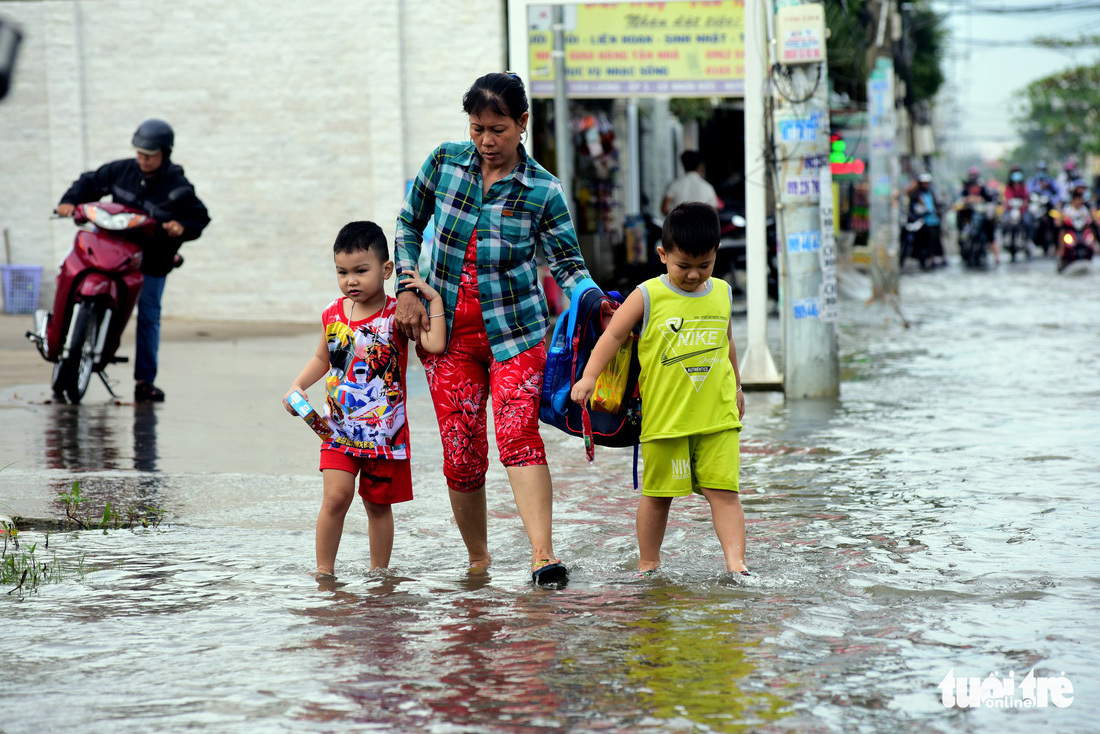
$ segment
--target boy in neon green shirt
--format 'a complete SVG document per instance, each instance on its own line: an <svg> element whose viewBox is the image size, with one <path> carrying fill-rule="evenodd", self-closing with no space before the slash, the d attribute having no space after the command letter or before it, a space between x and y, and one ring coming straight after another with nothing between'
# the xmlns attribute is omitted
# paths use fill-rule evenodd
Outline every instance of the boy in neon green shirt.
<svg viewBox="0 0 1100 734"><path fill-rule="evenodd" d="M641 440L643 463L642 497L635 518L640 552L638 570L644 575L657 569L672 499L700 492L710 503L713 524L730 573L751 576L745 564L745 521L739 497L739 433L745 405L731 330L732 291L725 281L711 277L719 243L720 225L715 209L703 203L684 203L672 210L663 222L662 245L656 249L668 273L641 284L619 307L594 348L582 377L572 387L571 399L578 404L587 404L594 391L596 379L640 321L643 325L639 342L640 388L643 402Z"/></svg>

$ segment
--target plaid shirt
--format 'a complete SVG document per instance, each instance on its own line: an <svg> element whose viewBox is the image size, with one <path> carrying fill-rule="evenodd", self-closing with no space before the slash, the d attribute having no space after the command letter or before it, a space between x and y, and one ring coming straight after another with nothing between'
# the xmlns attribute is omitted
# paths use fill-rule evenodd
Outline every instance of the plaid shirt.
<svg viewBox="0 0 1100 734"><path fill-rule="evenodd" d="M417 267L425 226L434 214L436 238L427 282L442 294L449 333L457 299L460 275L469 239L476 229L478 242L477 257L479 295L489 341L494 357L500 362L525 351L543 341L549 322L545 297L538 279L536 254L541 250L555 279L568 296L577 282L588 276L560 182L519 148L520 159L515 169L483 194L480 160L473 142L441 144L425 161L407 197L397 223L395 254L398 273Z"/></svg>

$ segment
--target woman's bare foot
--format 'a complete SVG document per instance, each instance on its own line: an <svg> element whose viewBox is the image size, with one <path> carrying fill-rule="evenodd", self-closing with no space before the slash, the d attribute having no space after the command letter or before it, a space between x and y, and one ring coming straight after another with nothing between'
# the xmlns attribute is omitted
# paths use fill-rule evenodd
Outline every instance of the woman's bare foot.
<svg viewBox="0 0 1100 734"><path fill-rule="evenodd" d="M487 573L491 565L491 558L488 556L477 558L470 558L468 562L467 573L476 575Z"/></svg>

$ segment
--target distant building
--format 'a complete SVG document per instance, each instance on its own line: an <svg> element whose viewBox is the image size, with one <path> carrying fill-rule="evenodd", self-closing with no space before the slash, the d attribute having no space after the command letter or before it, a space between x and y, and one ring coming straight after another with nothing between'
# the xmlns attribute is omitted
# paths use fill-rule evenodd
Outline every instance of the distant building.
<svg viewBox="0 0 1100 734"><path fill-rule="evenodd" d="M81 172L133 154L128 142L139 121L151 117L167 119L177 131L174 160L183 166L214 219L200 240L183 246L187 261L166 293L165 314L174 318L314 321L336 290L329 251L337 230L350 219L372 218L391 236L407 183L436 144L468 136L460 97L478 75L506 68L504 2L493 0L346 3L335 0L295 3L201 0L149 3L109 0L65 2L0 2L0 13L25 32L13 88L0 107L0 229L8 230L14 262L47 266L39 305L52 301L52 271L73 242L73 223L48 219L60 196Z"/></svg>

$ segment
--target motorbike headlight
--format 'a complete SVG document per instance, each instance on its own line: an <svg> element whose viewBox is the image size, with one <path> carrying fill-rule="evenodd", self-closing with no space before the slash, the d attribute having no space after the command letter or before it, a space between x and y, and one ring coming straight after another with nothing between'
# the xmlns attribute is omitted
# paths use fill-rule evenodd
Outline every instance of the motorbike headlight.
<svg viewBox="0 0 1100 734"><path fill-rule="evenodd" d="M87 219L102 229L117 231L143 226L148 220L147 216L139 214L122 212L112 214L99 207L86 207Z"/></svg>
<svg viewBox="0 0 1100 734"><path fill-rule="evenodd" d="M739 228L745 228L747 224L746 219L740 215L734 214L731 220L733 225Z"/></svg>
<svg viewBox="0 0 1100 734"><path fill-rule="evenodd" d="M1063 237L1063 242L1066 244L1072 244L1074 240L1072 235L1068 233L1066 233Z"/></svg>

